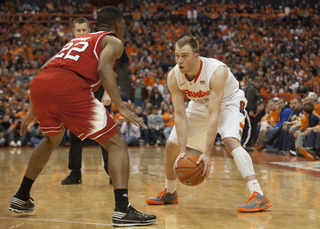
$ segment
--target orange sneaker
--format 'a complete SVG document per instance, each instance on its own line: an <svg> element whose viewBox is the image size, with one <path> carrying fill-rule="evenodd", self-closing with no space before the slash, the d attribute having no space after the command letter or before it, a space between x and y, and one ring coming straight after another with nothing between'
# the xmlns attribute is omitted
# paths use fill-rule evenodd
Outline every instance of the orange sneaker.
<svg viewBox="0 0 320 229"><path fill-rule="evenodd" d="M316 154L312 149L307 149L309 150L305 149L307 148L301 147L296 148L298 149L298 151L302 153L305 157L311 161L314 161L317 155Z"/></svg>
<svg viewBox="0 0 320 229"><path fill-rule="evenodd" d="M243 212L252 212L261 211L269 208L272 207L272 203L270 201L266 196L267 195L261 195L257 192L254 192L246 203L237 207L238 211Z"/></svg>
<svg viewBox="0 0 320 229"><path fill-rule="evenodd" d="M164 191L162 191L155 196L156 197L151 197L146 200L146 203L150 205L156 205L173 204L177 204L178 202L178 198L177 191L173 192L175 193L169 193L165 188Z"/></svg>

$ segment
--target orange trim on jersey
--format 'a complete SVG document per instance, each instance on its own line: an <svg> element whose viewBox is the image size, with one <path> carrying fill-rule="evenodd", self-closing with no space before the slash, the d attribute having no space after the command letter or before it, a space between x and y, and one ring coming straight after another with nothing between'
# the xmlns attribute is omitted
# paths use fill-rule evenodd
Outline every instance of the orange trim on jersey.
<svg viewBox="0 0 320 229"><path fill-rule="evenodd" d="M199 77L200 76L203 64L203 62L200 58L200 68L198 73L197 74L197 75L194 80L194 83L196 83L196 82ZM185 74L184 73L185 78L189 81Z"/></svg>
<svg viewBox="0 0 320 229"><path fill-rule="evenodd" d="M240 121L239 125L240 123L240 127L243 131L244 127L244 126Z"/></svg>

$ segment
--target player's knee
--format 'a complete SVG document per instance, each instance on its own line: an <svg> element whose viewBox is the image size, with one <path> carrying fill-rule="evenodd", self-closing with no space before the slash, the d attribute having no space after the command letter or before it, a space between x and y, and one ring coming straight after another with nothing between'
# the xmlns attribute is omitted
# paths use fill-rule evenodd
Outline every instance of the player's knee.
<svg viewBox="0 0 320 229"><path fill-rule="evenodd" d="M228 152L232 153L232 151L240 146L240 143L238 139L230 137L227 137L223 139L223 142L225 146L228 151Z"/></svg>
<svg viewBox="0 0 320 229"><path fill-rule="evenodd" d="M125 138L119 133L118 133L115 135L107 141L104 143L102 143L103 147L108 151L109 147L113 146L112 145L117 147L118 149L118 150L122 151L127 148L127 142Z"/></svg>
<svg viewBox="0 0 320 229"><path fill-rule="evenodd" d="M169 153L174 153L179 152L179 146L175 144L170 141L167 141L166 144L166 152Z"/></svg>
<svg viewBox="0 0 320 229"><path fill-rule="evenodd" d="M45 143L47 143L53 146L54 147L58 146L60 142L61 142L63 137L65 133L65 129L63 130L58 134L52 137L50 137L46 135L44 136L43 140L47 142Z"/></svg>

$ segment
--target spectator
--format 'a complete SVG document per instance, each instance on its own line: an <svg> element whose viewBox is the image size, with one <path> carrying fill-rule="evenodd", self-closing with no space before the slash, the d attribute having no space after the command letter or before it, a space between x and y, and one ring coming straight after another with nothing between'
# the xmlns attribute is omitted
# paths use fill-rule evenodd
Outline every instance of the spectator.
<svg viewBox="0 0 320 229"><path fill-rule="evenodd" d="M150 97L150 101L149 102L154 106L160 107L160 105L163 99L162 100L162 96L158 89L158 87L154 86L152 89Z"/></svg>
<svg viewBox="0 0 320 229"><path fill-rule="evenodd" d="M135 82L135 83L131 90L130 95L130 100L137 106L142 106L144 110L145 106L145 103L148 98L148 92L146 88L142 83L140 79L136 79Z"/></svg>
<svg viewBox="0 0 320 229"><path fill-rule="evenodd" d="M148 129L143 129L145 128L140 127L140 130L141 136L144 141L145 146L149 147L150 146L150 142L149 133ZM148 119L146 115L144 114L143 113L142 107L140 106L136 106L135 111L136 115L141 119L143 119L143 121L147 126L148 124Z"/></svg>
<svg viewBox="0 0 320 229"><path fill-rule="evenodd" d="M165 121L166 125L165 130L164 128L163 134L166 140L168 139L171 132L173 128L174 124L174 109L172 104L168 105L166 104L164 105L168 108L167 109L165 108L162 110L167 110L163 112L163 120Z"/></svg>
<svg viewBox="0 0 320 229"><path fill-rule="evenodd" d="M2 119L1 120L1 125L4 129L4 133L5 137L7 137L8 131L10 127L14 124L15 118L10 107L6 107L5 109L5 113Z"/></svg>
<svg viewBox="0 0 320 229"><path fill-rule="evenodd" d="M159 107L156 105L153 107L154 113L148 116L148 126L150 137L150 144L153 145L157 146L160 145L165 145L165 141L163 137L163 131L166 125L163 119L163 116L159 114L158 115Z"/></svg>
<svg viewBox="0 0 320 229"><path fill-rule="evenodd" d="M140 134L140 128L134 124L128 121L124 121L121 126L121 127L120 131L125 138L128 146L138 146L139 144L139 139L141 135Z"/></svg>
<svg viewBox="0 0 320 229"><path fill-rule="evenodd" d="M0 124L0 145L1 147L5 146L6 141L4 133L4 129Z"/></svg>

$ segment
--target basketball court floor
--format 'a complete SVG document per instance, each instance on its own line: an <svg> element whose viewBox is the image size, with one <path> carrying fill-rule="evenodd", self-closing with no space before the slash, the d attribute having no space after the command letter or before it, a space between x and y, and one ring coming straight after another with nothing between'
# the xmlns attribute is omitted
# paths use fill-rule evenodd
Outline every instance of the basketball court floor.
<svg viewBox="0 0 320 229"><path fill-rule="evenodd" d="M155 214L158 218L157 223L145 228L173 229L177 228L190 229L208 228L227 229L277 228L286 229L303 228L307 229L320 228L320 161L310 162L303 158L297 158L289 156L273 155L257 152L250 152L258 179L263 190L274 206L265 211L256 213L241 213L237 212L237 206L245 203L249 197L245 195L246 190L245 184L232 159L223 146L215 146L212 158L211 174L200 186L190 187L178 183L179 204L175 205L155 206L149 206L145 203L145 199L156 194L164 188L164 163L165 147L153 147L147 148L133 147L129 148L130 162L129 200L133 206L144 213ZM61 186L61 181L69 172L67 167L68 147L58 147L53 153L49 162L35 183L30 193L35 202L35 211L28 214L18 214L8 210L12 195L17 191L26 168L32 148L15 149L11 148L0 148L0 229L46 229L111 228L111 220L114 207L113 186L108 184L109 179L103 168L101 150L97 147L84 147L83 152L82 185ZM187 154L198 154L194 150Z"/></svg>

